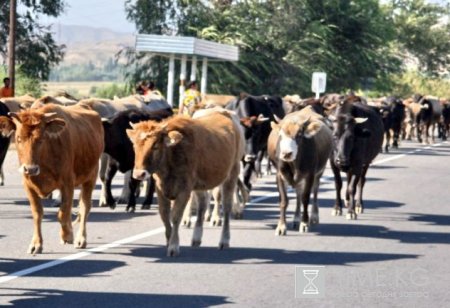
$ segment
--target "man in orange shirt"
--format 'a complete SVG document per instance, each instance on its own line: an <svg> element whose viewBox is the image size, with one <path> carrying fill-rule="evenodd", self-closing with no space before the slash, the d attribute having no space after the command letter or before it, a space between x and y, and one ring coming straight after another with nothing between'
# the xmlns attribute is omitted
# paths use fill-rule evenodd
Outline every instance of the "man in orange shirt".
<svg viewBox="0 0 450 308"><path fill-rule="evenodd" d="M12 97L12 88L10 86L10 78L7 77L3 79L4 87L0 88L0 98L7 97Z"/></svg>

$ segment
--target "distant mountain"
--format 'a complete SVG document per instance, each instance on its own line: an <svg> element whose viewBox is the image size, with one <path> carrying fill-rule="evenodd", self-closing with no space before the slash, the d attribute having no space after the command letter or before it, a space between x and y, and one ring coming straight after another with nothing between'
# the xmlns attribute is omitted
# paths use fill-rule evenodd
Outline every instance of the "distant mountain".
<svg viewBox="0 0 450 308"><path fill-rule="evenodd" d="M80 64L90 62L97 66L103 64L115 56L115 54L125 47L134 45L135 37L133 34L116 32L105 28L96 28L85 26L54 24L52 28L54 33L54 37L58 44L66 44L66 52L62 66L74 64Z"/></svg>

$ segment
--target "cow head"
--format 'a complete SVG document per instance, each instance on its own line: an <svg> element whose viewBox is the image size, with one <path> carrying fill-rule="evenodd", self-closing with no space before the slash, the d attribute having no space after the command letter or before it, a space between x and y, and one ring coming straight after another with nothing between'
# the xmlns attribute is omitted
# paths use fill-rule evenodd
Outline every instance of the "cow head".
<svg viewBox="0 0 450 308"><path fill-rule="evenodd" d="M357 138L366 138L370 137L370 132L368 129L364 128L362 124L367 121L367 118L354 117L347 114L341 114L334 121L334 128L333 135L335 144L333 156L335 165L345 172L350 168L351 158L351 154L354 148L355 142Z"/></svg>
<svg viewBox="0 0 450 308"><path fill-rule="evenodd" d="M261 125L268 123L269 119L268 117L264 117L261 113L257 116L244 117L240 119L241 124L244 129L244 134L246 141L246 154L244 159L247 163L255 160L257 152L258 152L260 147L262 135L261 129Z"/></svg>
<svg viewBox="0 0 450 308"><path fill-rule="evenodd" d="M316 134L317 134L324 124L321 122L316 120L312 121L309 119L305 120L296 119L292 120L283 121L279 126L273 122L271 124L273 129L279 131L279 150L278 155L280 160L287 162L291 162L295 160L299 151L299 147L301 147L303 138L312 138Z"/></svg>
<svg viewBox="0 0 450 308"><path fill-rule="evenodd" d="M66 122L62 119L57 117L57 113L44 113L40 111L26 110L19 113L9 113L9 117L0 116L0 131L3 136L10 136L15 130L15 141L20 163L19 171L25 175L30 176L34 176L40 174L40 164L42 159L45 159L43 149L48 139L58 138L65 128Z"/></svg>
<svg viewBox="0 0 450 308"><path fill-rule="evenodd" d="M135 163L132 177L138 180L148 179L151 174L160 170L161 166L166 166L166 163L171 156L171 150L175 148L183 139L183 134L176 130L168 130L167 124L153 121L146 121L135 124L130 124L133 129L128 129L127 134L133 143L135 155Z"/></svg>

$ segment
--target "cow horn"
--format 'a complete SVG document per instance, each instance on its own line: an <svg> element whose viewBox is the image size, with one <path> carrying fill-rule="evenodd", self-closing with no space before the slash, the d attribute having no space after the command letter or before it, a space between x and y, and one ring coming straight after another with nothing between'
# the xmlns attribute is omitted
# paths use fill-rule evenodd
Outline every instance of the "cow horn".
<svg viewBox="0 0 450 308"><path fill-rule="evenodd" d="M21 122L21 120L18 114L14 112L8 112L8 116L9 116L14 119L15 119L20 122Z"/></svg>
<svg viewBox="0 0 450 308"><path fill-rule="evenodd" d="M354 118L356 124L361 124L367 121L368 120L367 116L366 118L365 118L358 117Z"/></svg>
<svg viewBox="0 0 450 308"><path fill-rule="evenodd" d="M58 114L56 112L52 112L50 113L44 113L44 118L48 119Z"/></svg>
<svg viewBox="0 0 450 308"><path fill-rule="evenodd" d="M257 119L258 122L264 122L269 120L270 119L266 117L265 118L263 114L259 114L258 118Z"/></svg>
<svg viewBox="0 0 450 308"><path fill-rule="evenodd" d="M426 105L422 105L421 108L422 109L429 109L429 105L427 103Z"/></svg>
<svg viewBox="0 0 450 308"><path fill-rule="evenodd" d="M282 119L278 117L278 116L274 114L274 118L276 123L280 123Z"/></svg>
<svg viewBox="0 0 450 308"><path fill-rule="evenodd" d="M131 122L130 120L129 124L133 130L134 129L136 128L136 124Z"/></svg>

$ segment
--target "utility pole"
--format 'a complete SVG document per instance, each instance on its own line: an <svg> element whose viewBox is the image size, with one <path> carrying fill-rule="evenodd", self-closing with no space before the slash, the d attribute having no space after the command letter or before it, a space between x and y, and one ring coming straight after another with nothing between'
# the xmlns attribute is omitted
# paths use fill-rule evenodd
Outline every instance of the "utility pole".
<svg viewBox="0 0 450 308"><path fill-rule="evenodd" d="M10 79L13 97L15 94L15 44L16 22L16 12L17 4L16 0L10 0L10 27L9 38L8 59L9 77Z"/></svg>

